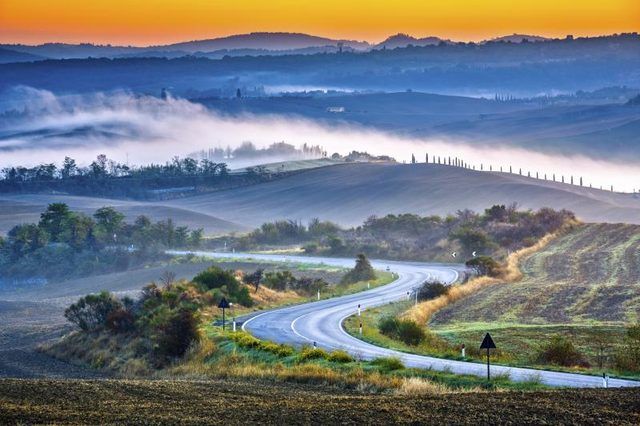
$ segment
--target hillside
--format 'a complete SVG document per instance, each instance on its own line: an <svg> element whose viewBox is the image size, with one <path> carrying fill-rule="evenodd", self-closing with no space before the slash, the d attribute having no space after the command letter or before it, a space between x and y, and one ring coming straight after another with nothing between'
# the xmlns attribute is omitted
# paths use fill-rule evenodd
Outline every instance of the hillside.
<svg viewBox="0 0 640 426"><path fill-rule="evenodd" d="M640 200L628 194L619 194L532 179L511 174L482 172L431 164L402 165L401 164L348 164L309 170L290 177L262 184L166 202L170 206L215 216L249 226L255 226L270 220L286 218L306 221L314 217L337 222L344 225L358 225L371 215L383 216L389 213L411 213L445 215L462 208L482 211L491 205L517 203L523 208L537 209L541 207L564 208L571 210L583 221L640 223Z"/></svg>
<svg viewBox="0 0 640 426"><path fill-rule="evenodd" d="M536 324L594 324L599 322L624 324L637 321L640 317L640 226L616 224L588 224L553 242L546 248L527 259L521 267L526 276L522 281L508 285L487 287L472 295L453 304L436 314L433 323L443 327L448 325L473 322Z"/></svg>
<svg viewBox="0 0 640 426"><path fill-rule="evenodd" d="M52 60L0 65L0 89L22 84L58 92L74 93L127 88L135 92L158 93L164 87L172 87L172 92L181 95L195 91L225 86L231 81L239 81L242 86L333 88L349 90L396 91L412 90L425 92L485 94L505 93L526 96L555 92L571 92L614 86L638 87L640 79L635 71L639 64L640 37L636 34L624 34L616 36L524 43L447 44L336 54L324 54L244 57L232 57L215 60L187 57L173 59L157 58L133 58L111 59L96 54L97 59ZM42 51L32 50L26 52L46 56ZM5 46L17 51L20 46Z"/></svg>
<svg viewBox="0 0 640 426"><path fill-rule="evenodd" d="M104 206L114 206L125 215L128 221L133 221L138 215L145 215L155 221L160 220L172 219L177 222L194 229L203 228L206 234L217 234L245 230L244 226L206 214L183 209L178 206L153 205L146 203L102 198L82 197L63 195L40 195L36 194L24 195L11 195L1 194L0 199L0 235L5 233L17 224L38 222L41 213L48 204L58 201L68 204L71 209L81 211L90 215L97 209Z"/></svg>
<svg viewBox="0 0 640 426"><path fill-rule="evenodd" d="M390 213L409 213L446 215L460 209L482 210L494 204L509 204L516 202L522 208L538 209L542 207L571 210L582 220L587 222L632 223L640 224L640 200L636 195L615 193L582 187L533 179L513 174L484 172L432 164L407 165L387 163L349 163L305 170L294 175L269 182L195 196L159 202L130 201L63 195L0 195L0 232L5 232L16 224L35 221L49 202L66 202L72 209L90 212L105 205L113 205L130 219L140 214L147 214L156 220L171 217L177 222L193 228L203 227L208 235L247 230L268 221L280 219L308 220L315 217L348 226L356 226L372 215L383 216Z"/></svg>
<svg viewBox="0 0 640 426"><path fill-rule="evenodd" d="M241 103L228 99L212 98L196 99L209 108L224 114L240 115L244 113L294 115L325 122L331 125L342 125L346 122L391 132L414 138L446 138L452 142L480 143L488 146L505 145L568 155L578 152L594 158L614 158L622 160L640 159L640 108L627 100L638 92L631 90L626 96L606 97L596 100L576 98L560 99L546 103L542 99L509 101L411 92L363 94L318 97L296 96L244 99ZM331 107L344 107L344 112L338 114L327 111Z"/></svg>

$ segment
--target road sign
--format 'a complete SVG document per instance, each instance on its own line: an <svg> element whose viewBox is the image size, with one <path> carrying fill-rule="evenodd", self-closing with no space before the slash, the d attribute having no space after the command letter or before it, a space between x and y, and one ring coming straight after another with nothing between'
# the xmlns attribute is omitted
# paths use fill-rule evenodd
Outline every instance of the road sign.
<svg viewBox="0 0 640 426"><path fill-rule="evenodd" d="M451 253L451 256L454 258L458 257L457 256L457 251L456 253L455 251Z"/></svg>
<svg viewBox="0 0 640 426"><path fill-rule="evenodd" d="M222 324L223 332L225 329L225 309L229 308L231 306L230 305L226 298L223 297L219 303L217 307L222 309L223 318L222 319Z"/></svg>
<svg viewBox="0 0 640 426"><path fill-rule="evenodd" d="M489 333L486 333L486 334L481 344L480 349L494 349L497 347L496 346L492 338Z"/></svg>
<svg viewBox="0 0 640 426"><path fill-rule="evenodd" d="M477 256L477 252L475 251L473 251L472 254L473 257L476 257Z"/></svg>
<svg viewBox="0 0 640 426"><path fill-rule="evenodd" d="M486 333L486 334L480 346L480 349L486 349L487 353L487 380L490 381L490 349L494 349L497 347L496 346L494 342L489 333Z"/></svg>

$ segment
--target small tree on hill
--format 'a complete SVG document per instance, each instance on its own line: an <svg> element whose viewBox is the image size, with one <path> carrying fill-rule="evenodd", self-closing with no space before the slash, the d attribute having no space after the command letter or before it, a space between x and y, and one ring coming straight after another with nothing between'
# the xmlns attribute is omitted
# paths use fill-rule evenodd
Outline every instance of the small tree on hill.
<svg viewBox="0 0 640 426"><path fill-rule="evenodd" d="M432 282L426 281L418 290L418 299L420 301L433 299L445 294L448 292L448 287L440 282Z"/></svg>
<svg viewBox="0 0 640 426"><path fill-rule="evenodd" d="M356 258L356 262L355 267L346 274L342 279L342 283L346 284L351 283L368 280L372 280L376 278L375 272L371 265L369 261L364 254L358 254Z"/></svg>
<svg viewBox="0 0 640 426"><path fill-rule="evenodd" d="M500 264L491 257L487 256L480 256L470 260L465 263L466 266L474 269L477 275L484 276L498 277L502 271Z"/></svg>
<svg viewBox="0 0 640 426"><path fill-rule="evenodd" d="M80 299L65 310L64 314L65 318L79 327L84 331L93 331L107 326L107 320L112 313L123 309L122 303L109 292L104 291L98 294L90 294Z"/></svg>
<svg viewBox="0 0 640 426"><path fill-rule="evenodd" d="M264 269L259 268L257 270L250 274L245 275L244 279L246 284L253 286L255 290L253 291L257 292L258 290L263 277Z"/></svg>

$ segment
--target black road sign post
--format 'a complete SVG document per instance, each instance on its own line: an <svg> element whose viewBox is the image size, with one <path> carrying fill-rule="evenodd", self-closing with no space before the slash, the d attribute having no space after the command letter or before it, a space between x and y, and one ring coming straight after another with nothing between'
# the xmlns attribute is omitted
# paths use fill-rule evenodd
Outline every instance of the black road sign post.
<svg viewBox="0 0 640 426"><path fill-rule="evenodd" d="M486 334L481 344L480 349L486 349L487 353L487 380L490 381L490 349L495 349L496 347L495 343L494 342L489 333L486 333Z"/></svg>
<svg viewBox="0 0 640 426"><path fill-rule="evenodd" d="M219 303L217 307L222 309L222 324L223 332L225 329L225 309L229 308L230 305L228 301L223 297Z"/></svg>

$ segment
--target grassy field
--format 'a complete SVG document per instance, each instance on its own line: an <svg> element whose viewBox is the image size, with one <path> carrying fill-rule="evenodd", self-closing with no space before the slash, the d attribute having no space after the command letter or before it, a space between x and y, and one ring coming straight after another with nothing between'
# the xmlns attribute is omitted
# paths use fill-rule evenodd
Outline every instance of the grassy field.
<svg viewBox="0 0 640 426"><path fill-rule="evenodd" d="M490 332L499 349L495 360L504 364L587 372L597 374L604 371L624 376L638 378L638 372L618 370L613 359L624 343L624 337L627 326L638 321L640 304L640 227L635 225L588 224L580 226L550 242L545 248L525 258L521 264L524 279L514 282L483 287L476 292L446 306L433 315L428 325L428 340L414 348L380 334L376 326L381 317L391 315L400 315L410 307L410 303L401 303L365 312L361 320L364 326L363 338L371 342L405 351L452 358L460 358L460 344L466 344L467 356L473 359L478 357L478 346L486 332ZM538 358L541 347L548 343L553 336L562 336L571 341L590 365L570 368L550 365ZM359 319L351 318L345 322L346 329L356 336Z"/></svg>
<svg viewBox="0 0 640 426"><path fill-rule="evenodd" d="M635 225L611 224L587 224L552 242L543 250L530 256L520 265L525 279L511 284L487 287L468 297L449 305L433 316L428 327L454 344L477 339L485 332L491 332L498 343L520 363L529 363L537 347L554 335L562 335L570 339L587 358L590 364L597 369L601 363L605 369L610 368L613 354L622 343L625 326L638 322L640 314L640 227Z"/></svg>
<svg viewBox="0 0 640 426"><path fill-rule="evenodd" d="M518 392L462 393L442 395L364 395L358 392L298 384L276 384L253 380L104 380L96 381L74 380L26 380L0 379L0 419L7 424L206 424L421 424L620 424L639 424L640 408L636 391L631 389L542 391L527 393Z"/></svg>

